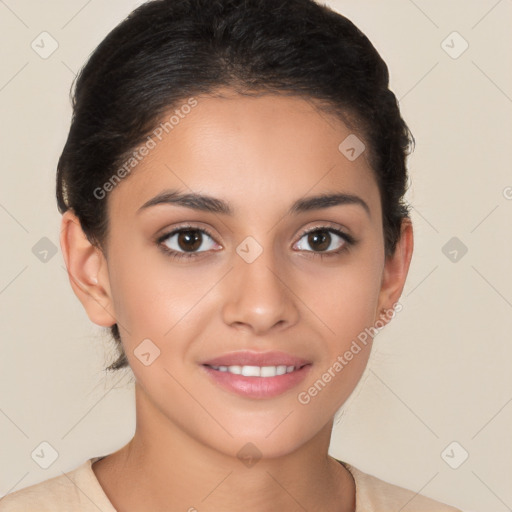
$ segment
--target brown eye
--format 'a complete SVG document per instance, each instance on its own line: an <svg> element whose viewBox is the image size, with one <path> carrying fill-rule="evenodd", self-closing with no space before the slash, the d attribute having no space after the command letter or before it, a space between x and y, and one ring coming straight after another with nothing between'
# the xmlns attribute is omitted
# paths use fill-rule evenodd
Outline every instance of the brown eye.
<svg viewBox="0 0 512 512"><path fill-rule="evenodd" d="M177 241L178 245L182 250L187 251L194 251L200 247L202 242L202 235L196 230L190 230L186 231L181 231L178 235Z"/></svg>
<svg viewBox="0 0 512 512"><path fill-rule="evenodd" d="M329 247L331 241L331 237L329 233L325 230L319 230L309 233L308 234L308 244L312 247L318 251L326 251Z"/></svg>
<svg viewBox="0 0 512 512"><path fill-rule="evenodd" d="M210 235L202 229L181 228L161 237L158 242L164 246L169 251L176 253L201 253L214 248L216 244Z"/></svg>
<svg viewBox="0 0 512 512"><path fill-rule="evenodd" d="M338 252L351 243L351 238L343 232L333 228L317 228L303 234L303 235L298 243L298 248L307 252L323 252L334 253ZM309 246L312 250L306 248L304 244ZM306 240L306 244L301 241L304 239Z"/></svg>

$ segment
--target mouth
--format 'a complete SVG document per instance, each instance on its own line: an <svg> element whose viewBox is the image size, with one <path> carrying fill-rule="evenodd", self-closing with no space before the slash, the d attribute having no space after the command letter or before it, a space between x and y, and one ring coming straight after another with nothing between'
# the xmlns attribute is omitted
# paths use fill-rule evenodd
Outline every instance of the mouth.
<svg viewBox="0 0 512 512"><path fill-rule="evenodd" d="M250 365L233 365L229 366L221 365L210 365L206 364L204 365L216 371L229 373L235 375L241 375L245 377L253 377L270 378L287 374L298 371L307 366L307 364L297 365L298 366L292 365L260 366Z"/></svg>
<svg viewBox="0 0 512 512"><path fill-rule="evenodd" d="M228 364L211 364L218 361L211 361L200 365L210 382L224 391L246 398L257 399L270 399L281 395L296 388L307 376L313 364L304 360L294 359L289 356L285 361L281 360L282 364L271 364L267 363L254 364L248 364L246 359L235 365L233 360L227 361L225 356L223 362ZM268 359L269 355L249 354L248 358L264 358Z"/></svg>

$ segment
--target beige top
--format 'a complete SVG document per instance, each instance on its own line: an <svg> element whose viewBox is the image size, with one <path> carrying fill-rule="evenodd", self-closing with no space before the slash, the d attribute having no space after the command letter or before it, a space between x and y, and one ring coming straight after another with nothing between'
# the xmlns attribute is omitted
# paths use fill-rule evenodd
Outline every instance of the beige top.
<svg viewBox="0 0 512 512"><path fill-rule="evenodd" d="M96 477L91 464L104 457L99 456L89 459L81 465L67 473L21 489L5 496L0 501L0 512L116 512ZM458 509L441 503L406 489L391 484L365 473L346 463L339 461L350 471L354 478L356 489L356 512L463 512Z"/></svg>

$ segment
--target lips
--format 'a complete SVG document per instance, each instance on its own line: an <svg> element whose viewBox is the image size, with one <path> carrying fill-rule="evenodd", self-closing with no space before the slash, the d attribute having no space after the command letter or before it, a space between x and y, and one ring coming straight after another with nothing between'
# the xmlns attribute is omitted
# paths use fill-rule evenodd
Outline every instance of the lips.
<svg viewBox="0 0 512 512"><path fill-rule="evenodd" d="M249 365L218 365L202 364L201 370L211 382L231 393L250 399L270 399L275 398L299 386L311 371L312 364L306 364L300 367L280 365L274 366L263 362L261 367L253 363ZM288 355L293 358L287 361L296 362L305 360ZM216 360L226 361L230 360L226 355ZM259 354L259 362L265 354ZM258 370L264 371L265 375L260 375ZM280 372L278 375L277 370L283 370L287 373ZM239 353L235 361L240 361ZM250 360L254 361L253 353ZM234 357L233 353L228 357ZM284 357L280 356L281 362ZM215 359L209 361L215 362Z"/></svg>
<svg viewBox="0 0 512 512"><path fill-rule="evenodd" d="M311 362L305 359L297 357L287 353L278 351L264 352L239 351L226 354L210 359L201 363L206 366L292 366L299 368L305 365L311 364Z"/></svg>

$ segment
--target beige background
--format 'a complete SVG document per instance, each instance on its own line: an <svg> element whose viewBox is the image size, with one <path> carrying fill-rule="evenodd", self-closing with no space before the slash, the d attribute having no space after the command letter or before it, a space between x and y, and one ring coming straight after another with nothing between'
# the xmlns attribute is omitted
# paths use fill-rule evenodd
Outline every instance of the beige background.
<svg viewBox="0 0 512 512"><path fill-rule="evenodd" d="M345 408L338 414L330 453L383 479L473 512L504 511L512 508L512 379L510 370L512 358L512 227L512 77L511 42L512 0L414 0L332 0L328 4L354 21L370 38L390 67L392 87L400 100L402 112L418 142L410 163L412 185L407 197L414 206L415 252L402 302L405 308L378 337L369 367ZM55 167L69 129L71 110L68 96L71 81L94 47L141 1L113 0L53 0L48 2L0 0L0 56L1 166L0 213L2 245L0 272L0 309L2 332L0 367L0 496L62 473L79 465L87 458L116 450L131 438L135 425L133 387L130 370L107 376L101 370L114 357L101 329L90 322L69 285L59 245L59 215L54 197ZM58 50L43 60L30 45L45 30L58 42ZM30 456L46 440L59 455L51 466L44 470ZM470 456L458 469L452 469L440 455L453 440L459 443L448 460L454 465L464 449ZM468 252L451 262L442 249L455 236ZM57 251L43 263L32 250L46 236ZM470 46L457 58L451 58L464 42L451 32L457 31Z"/></svg>

